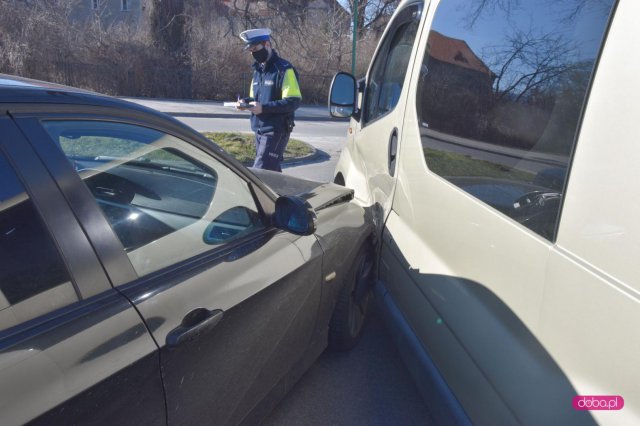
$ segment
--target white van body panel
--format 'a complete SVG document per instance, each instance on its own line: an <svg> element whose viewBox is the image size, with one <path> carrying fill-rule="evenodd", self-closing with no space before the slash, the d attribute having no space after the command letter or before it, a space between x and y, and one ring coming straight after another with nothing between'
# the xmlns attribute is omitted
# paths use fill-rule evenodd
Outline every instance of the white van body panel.
<svg viewBox="0 0 640 426"><path fill-rule="evenodd" d="M621 395L626 402L622 411L592 411L594 417L603 424L638 424L640 418L640 342L637 331L640 324L640 204L637 185L640 181L640 146L638 142L640 127L638 101L640 97L640 58L636 55L628 55L629 49L640 46L637 18L640 14L640 3L636 1L620 1L602 53L590 94L568 182L557 242L550 259L540 323L540 336L582 395Z"/></svg>
<svg viewBox="0 0 640 426"><path fill-rule="evenodd" d="M577 133L577 143L569 161L569 173L563 193L556 237L545 238L430 170L425 161L423 147L425 132L437 133L418 117L418 84L425 71L421 66L437 7L448 0L425 1L420 32L412 54L400 101L394 111L383 118L385 129L351 120L354 136L344 149L335 172L344 175L347 186L353 185L365 204L383 206L386 218L380 253L379 278L401 311L410 331L415 334L474 424L640 424L640 341L635 334L640 322L640 204L637 186L640 181L640 124L638 103L640 96L640 57L636 53L640 40L636 17L640 16L640 1L619 0L593 75ZM578 395L622 395L625 409L618 411L576 411L571 400ZM396 173L391 177L387 170L388 129L397 125L399 140ZM568 158L541 151L524 159L519 165L536 171L537 163L555 164ZM493 146L499 156L518 155L518 149ZM464 145L464 139L451 136L443 142ZM472 141L476 149L484 150L483 142Z"/></svg>
<svg viewBox="0 0 640 426"><path fill-rule="evenodd" d="M636 55L628 55L629 50L640 47L640 36L637 19L640 14L640 1L620 1L615 19L606 41L592 88L571 170L557 244L600 269L628 287L628 291L640 296L640 271L638 262L640 250L640 205L637 185L640 181L640 106L640 58Z"/></svg>
<svg viewBox="0 0 640 426"><path fill-rule="evenodd" d="M639 377L640 342L637 338L637 326L640 322L638 299L622 292L606 277L596 272L592 266L558 250L553 253L550 259L545 295L542 308L539 335L554 358L575 387L578 395L621 395L624 399L624 408L619 411L591 411L592 415L599 424L631 425L639 423L640 417L638 402L640 398Z"/></svg>

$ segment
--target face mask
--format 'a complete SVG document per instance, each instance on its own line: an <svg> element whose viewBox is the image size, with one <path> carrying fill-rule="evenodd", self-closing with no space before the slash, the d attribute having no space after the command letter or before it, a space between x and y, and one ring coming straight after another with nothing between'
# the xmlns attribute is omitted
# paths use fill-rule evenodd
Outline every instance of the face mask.
<svg viewBox="0 0 640 426"><path fill-rule="evenodd" d="M267 47L263 47L263 48L257 51L252 52L252 55L255 60L259 63L264 63L268 59L269 53L266 48Z"/></svg>

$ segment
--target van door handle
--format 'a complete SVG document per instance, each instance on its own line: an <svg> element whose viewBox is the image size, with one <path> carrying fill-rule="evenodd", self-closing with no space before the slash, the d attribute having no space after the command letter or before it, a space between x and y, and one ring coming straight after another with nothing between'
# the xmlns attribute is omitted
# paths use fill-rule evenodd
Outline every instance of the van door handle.
<svg viewBox="0 0 640 426"><path fill-rule="evenodd" d="M166 343L168 347L172 348L180 345L186 342L194 340L217 325L223 317L223 310L215 310L211 311L205 308L196 308L185 315L182 321L181 325L169 332L166 338Z"/></svg>
<svg viewBox="0 0 640 426"><path fill-rule="evenodd" d="M398 129L394 128L392 132L390 137L388 151L388 167L390 176L394 177L396 166L397 149L398 135Z"/></svg>

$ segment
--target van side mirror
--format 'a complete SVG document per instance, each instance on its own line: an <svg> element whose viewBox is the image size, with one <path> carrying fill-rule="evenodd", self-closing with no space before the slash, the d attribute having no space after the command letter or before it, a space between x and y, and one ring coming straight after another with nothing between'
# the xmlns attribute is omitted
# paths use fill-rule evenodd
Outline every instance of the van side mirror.
<svg viewBox="0 0 640 426"><path fill-rule="evenodd" d="M332 117L341 118L353 117L357 120L360 118L356 107L357 97L357 84L355 78L350 74L343 72L339 72L334 77L331 84L329 100L329 112Z"/></svg>
<svg viewBox="0 0 640 426"><path fill-rule="evenodd" d="M317 217L311 205L305 200L299 197L293 196L282 196L277 199L275 204L274 225L278 228L299 235L310 235L314 233L316 229L316 225Z"/></svg>

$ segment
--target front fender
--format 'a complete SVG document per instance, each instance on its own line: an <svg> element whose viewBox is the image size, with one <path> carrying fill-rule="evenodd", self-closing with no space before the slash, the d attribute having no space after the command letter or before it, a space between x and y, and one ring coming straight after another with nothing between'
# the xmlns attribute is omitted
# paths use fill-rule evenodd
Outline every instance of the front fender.
<svg viewBox="0 0 640 426"><path fill-rule="evenodd" d="M350 188L354 190L354 198L360 205L368 206L372 204L372 199L366 177L366 172L361 164L356 161L357 156L353 156L348 144L341 153L334 174L334 183L338 176L342 176L345 187Z"/></svg>

